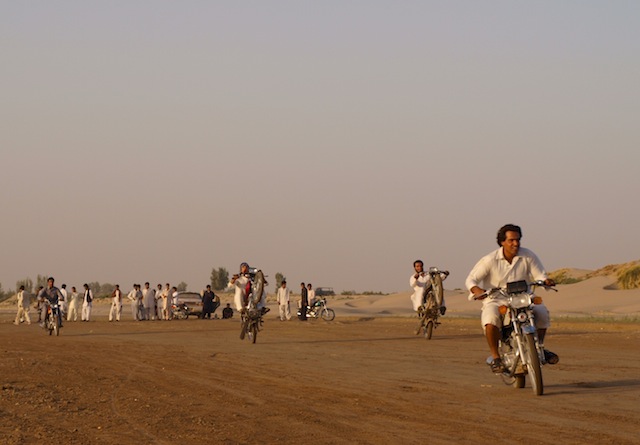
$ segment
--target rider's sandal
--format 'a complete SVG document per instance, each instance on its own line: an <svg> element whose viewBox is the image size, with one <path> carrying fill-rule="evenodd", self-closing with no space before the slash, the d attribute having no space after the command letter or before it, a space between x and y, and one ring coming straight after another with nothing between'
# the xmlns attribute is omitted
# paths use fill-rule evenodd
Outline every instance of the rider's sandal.
<svg viewBox="0 0 640 445"><path fill-rule="evenodd" d="M559 361L559 356L556 354L548 350L544 349L544 354L545 362L552 365L558 363Z"/></svg>
<svg viewBox="0 0 640 445"><path fill-rule="evenodd" d="M494 358L490 364L491 370L493 373L497 373L498 374L504 372L505 369L501 359L499 358Z"/></svg>

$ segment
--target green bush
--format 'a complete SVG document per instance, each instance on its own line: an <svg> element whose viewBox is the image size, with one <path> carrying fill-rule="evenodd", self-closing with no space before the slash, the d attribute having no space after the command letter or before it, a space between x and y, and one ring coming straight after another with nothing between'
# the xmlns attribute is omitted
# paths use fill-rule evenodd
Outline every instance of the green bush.
<svg viewBox="0 0 640 445"><path fill-rule="evenodd" d="M618 280L618 285L623 289L634 289L640 287L640 265L635 265L622 270L618 272L617 276Z"/></svg>

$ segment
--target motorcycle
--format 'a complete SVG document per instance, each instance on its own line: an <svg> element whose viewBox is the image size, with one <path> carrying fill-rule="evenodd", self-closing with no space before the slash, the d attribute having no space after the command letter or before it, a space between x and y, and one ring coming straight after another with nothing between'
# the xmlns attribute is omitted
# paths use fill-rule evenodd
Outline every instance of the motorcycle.
<svg viewBox="0 0 640 445"><path fill-rule="evenodd" d="M316 300L312 306L306 306L306 311L307 318L321 318L326 321L330 321L334 320L335 316L335 311L327 307L326 298L321 298ZM297 314L299 318L302 314L302 309L298 309Z"/></svg>
<svg viewBox="0 0 640 445"><path fill-rule="evenodd" d="M172 304L171 311L172 309L172 319L188 319L188 318L190 314L191 316L189 307L184 303L183 303L176 304Z"/></svg>
<svg viewBox="0 0 640 445"><path fill-rule="evenodd" d="M501 374L504 383L517 388L523 388L528 374L534 394L542 395L544 390L543 386L542 367L546 362L544 348L539 341L534 321L533 305L542 303L542 298L534 295L533 291L537 286L556 291L553 287L545 285L544 281L527 282L523 280L507 283L506 288L495 288L475 297L476 301L485 297L493 299L500 298L504 303L500 308L500 312L503 316L503 323L499 345L499 353L505 369ZM488 357L487 363L491 363L492 357Z"/></svg>
<svg viewBox="0 0 640 445"><path fill-rule="evenodd" d="M258 332L262 329L264 310L256 306L261 299L264 291L265 283L265 276L261 270L254 269L250 269L249 280L247 284L246 292L248 303L248 307L241 312L241 326L240 339L243 340L246 336L252 343L256 343Z"/></svg>
<svg viewBox="0 0 640 445"><path fill-rule="evenodd" d="M54 331L56 336L59 336L60 330L62 326L61 314L58 303L52 303L45 299L44 301L45 309L45 319L43 325L45 329L49 331L49 335L53 335Z"/></svg>
<svg viewBox="0 0 640 445"><path fill-rule="evenodd" d="M420 318L419 324L416 330L416 336L423 330L425 339L432 339L433 329L441 324L438 320L439 316L444 315L444 311L441 311L444 292L442 283L449 276L449 271L444 271L440 270L436 267L430 267L427 273L429 276L429 285L425 290L424 300L425 302L419 309L418 314Z"/></svg>

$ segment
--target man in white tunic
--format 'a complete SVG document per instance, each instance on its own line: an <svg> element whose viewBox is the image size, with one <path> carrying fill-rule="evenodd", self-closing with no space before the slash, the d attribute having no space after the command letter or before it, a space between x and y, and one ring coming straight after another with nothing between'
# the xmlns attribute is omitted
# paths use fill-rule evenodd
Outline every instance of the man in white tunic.
<svg viewBox="0 0 640 445"><path fill-rule="evenodd" d="M14 324L18 325L24 320L28 325L32 323L31 322L29 313L30 307L30 294L25 291L24 285L21 285L18 292L17 297L17 304L18 308L16 318Z"/></svg>
<svg viewBox="0 0 640 445"><path fill-rule="evenodd" d="M290 291L287 287L286 280L282 280L281 287L278 288L276 297L279 309L279 316L281 321L289 320L291 319L290 306Z"/></svg>
<svg viewBox="0 0 640 445"><path fill-rule="evenodd" d="M142 291L143 297L144 315L144 319L149 320L155 317L154 309L155 303L155 290L150 287L150 283L146 282Z"/></svg>
<svg viewBox="0 0 640 445"><path fill-rule="evenodd" d="M112 293L112 298L111 307L109 315L109 322L113 321L114 317L117 322L121 321L120 320L122 309L122 293L117 283L113 292Z"/></svg>

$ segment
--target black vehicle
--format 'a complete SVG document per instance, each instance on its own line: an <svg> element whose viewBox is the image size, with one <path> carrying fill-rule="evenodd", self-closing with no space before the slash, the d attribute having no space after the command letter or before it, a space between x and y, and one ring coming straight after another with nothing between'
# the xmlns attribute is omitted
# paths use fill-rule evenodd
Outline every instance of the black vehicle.
<svg viewBox="0 0 640 445"><path fill-rule="evenodd" d="M318 297L331 296L335 296L335 293L332 287L319 287L315 289L315 296Z"/></svg>

